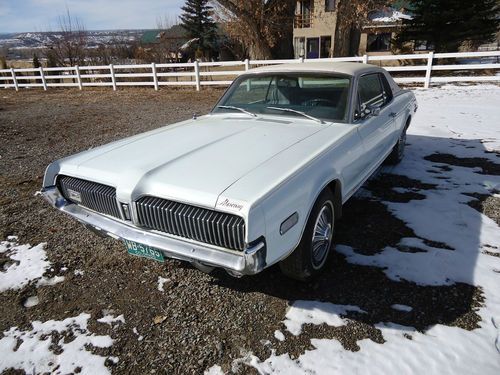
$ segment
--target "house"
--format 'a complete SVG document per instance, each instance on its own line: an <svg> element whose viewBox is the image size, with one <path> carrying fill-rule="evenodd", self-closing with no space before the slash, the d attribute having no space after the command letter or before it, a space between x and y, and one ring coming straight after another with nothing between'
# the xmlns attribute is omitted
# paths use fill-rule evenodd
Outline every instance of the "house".
<svg viewBox="0 0 500 375"><path fill-rule="evenodd" d="M317 58L333 57L337 19L337 3L344 0L298 0L296 8L293 33L294 57ZM391 41L402 27L404 19L411 19L411 4L407 1L400 0L392 3L392 6L372 11L368 14L368 18L359 38L359 47L354 46L359 55L384 52L391 53ZM418 44L415 49L426 50L432 46Z"/></svg>
<svg viewBox="0 0 500 375"><path fill-rule="evenodd" d="M392 48L391 43L400 31L403 26L403 21L412 19L411 13L405 8L396 9L394 6L387 6L380 9L369 12L367 16L367 21L363 27L360 39L358 54L363 55L391 53ZM415 43L408 47L416 51L426 51L434 47L424 41Z"/></svg>
<svg viewBox="0 0 500 375"><path fill-rule="evenodd" d="M294 52L295 58L303 57L308 58L321 58L332 57L333 51L333 43L335 39L335 33L337 18L336 5L336 0L298 0L294 20L293 38Z"/></svg>
<svg viewBox="0 0 500 375"><path fill-rule="evenodd" d="M185 31L180 25L175 25L166 30L148 30L144 32L141 38L141 44L144 52L150 54L155 52L159 55L155 57L158 62L169 61L177 61L182 58L182 48L189 40Z"/></svg>

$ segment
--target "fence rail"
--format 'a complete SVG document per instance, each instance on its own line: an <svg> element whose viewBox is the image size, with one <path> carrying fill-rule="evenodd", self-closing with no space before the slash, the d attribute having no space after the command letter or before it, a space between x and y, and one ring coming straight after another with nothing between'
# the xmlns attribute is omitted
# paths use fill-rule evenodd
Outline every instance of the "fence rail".
<svg viewBox="0 0 500 375"><path fill-rule="evenodd" d="M433 53L394 55L367 55L355 57L327 58L320 59L256 60L183 63L115 65L32 68L4 69L0 71L0 88L13 88L17 91L21 88L42 87L45 91L50 87L77 87L81 90L85 87L107 86L116 91L118 87L129 86L149 86L157 90L162 86L193 86L199 91L202 86L229 85L234 78L255 66L304 62L351 62L378 63L381 67L384 63L397 61L398 66L383 66L390 72L394 72L396 82L406 84L422 83L426 89L433 83L460 82L500 82L500 51L482 52L450 53ZM397 76L401 73L417 72L417 76ZM433 76L433 72L447 72L448 75ZM420 66L408 63L416 60L422 60ZM446 64L435 64L440 59L446 59ZM450 59L455 59L455 64L448 64ZM486 74L473 74L479 70ZM458 65L457 59L462 59Z"/></svg>

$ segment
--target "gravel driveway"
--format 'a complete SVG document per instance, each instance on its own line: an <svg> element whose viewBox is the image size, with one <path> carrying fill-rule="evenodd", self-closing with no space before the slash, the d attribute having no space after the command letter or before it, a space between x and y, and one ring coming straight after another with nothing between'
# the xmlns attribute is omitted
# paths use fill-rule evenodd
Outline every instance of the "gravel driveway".
<svg viewBox="0 0 500 375"><path fill-rule="evenodd" d="M182 262L168 260L163 264L129 256L120 242L95 236L73 220L51 208L35 193L40 188L45 167L55 159L118 139L191 117L194 112L206 113L222 93L218 90L204 90L198 93L180 90L154 90L133 88L116 92L105 90L50 90L44 93L34 90L1 92L0 99L0 241L14 234L20 243L35 245L43 242L52 266L47 275L64 275L65 281L52 285L37 288L33 283L21 289L0 293L0 332L15 326L28 330L32 321L59 320L85 312L91 314L89 329L96 334L110 335L114 341L112 347L92 348L92 352L105 357L118 357L119 361L107 360L105 364L113 372L126 374L153 373L198 374L217 363L225 370L238 370L234 360L251 351L261 358L270 356L270 346L265 341L273 337L276 330L283 330L282 322L290 302L303 299L358 306L369 313L349 313L350 322L340 328L323 325L307 325L298 337L285 332L286 341L276 339L270 344L278 352L298 356L311 347L310 338L337 338L344 348L353 351L359 350L358 341L366 337L379 343L384 340L374 323L388 321L422 330L437 323L469 330L477 328L480 318L475 312L482 302L482 290L467 284L419 286L413 283L393 281L379 268L348 263L343 254L335 253L324 275L315 282L303 284L286 279L275 266L254 277L233 278L218 270L208 276ZM405 223L393 216L381 201L402 202L418 198L418 193L397 193L397 188L433 189L428 185L386 172L365 187L372 199L352 198L344 208L344 218L338 223L336 242L354 247L361 253L374 254L389 245L397 247L403 237L417 237ZM497 197L481 197L475 207L498 221L500 204ZM124 315L125 323L109 325L95 322L107 314ZM410 313L403 313L390 307L395 303L419 306ZM26 298L37 295L40 303L30 308L24 306ZM446 244L433 243L429 245L449 251ZM254 369L242 366L241 373L253 373ZM164 278L163 291L158 288L158 277ZM401 251L419 251L410 247L400 247ZM8 261L0 255L0 266Z"/></svg>

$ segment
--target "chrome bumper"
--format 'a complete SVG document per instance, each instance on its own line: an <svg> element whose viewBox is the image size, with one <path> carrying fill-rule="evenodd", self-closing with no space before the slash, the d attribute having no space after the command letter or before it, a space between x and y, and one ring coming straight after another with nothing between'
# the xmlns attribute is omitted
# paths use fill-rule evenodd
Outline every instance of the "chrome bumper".
<svg viewBox="0 0 500 375"><path fill-rule="evenodd" d="M170 237L141 229L137 227L125 224L66 201L56 187L43 188L41 194L52 206L75 218L89 228L104 236L109 236L116 239L125 239L153 247L162 251L165 256L190 262L197 262L211 266L224 268L230 273L237 276L255 274L263 270L266 265L266 246L263 240L247 248L240 253L232 252L216 249L186 240Z"/></svg>

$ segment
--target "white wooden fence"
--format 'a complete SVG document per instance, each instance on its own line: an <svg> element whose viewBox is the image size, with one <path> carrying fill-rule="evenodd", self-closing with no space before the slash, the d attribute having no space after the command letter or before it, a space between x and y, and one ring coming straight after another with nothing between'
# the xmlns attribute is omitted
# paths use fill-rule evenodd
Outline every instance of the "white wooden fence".
<svg viewBox="0 0 500 375"><path fill-rule="evenodd" d="M367 55L356 57L348 57L304 60L300 59L278 60L250 60L238 61L150 64L88 66L5 69L0 71L0 88L23 88L40 87L46 90L50 87L78 87L81 91L84 87L109 86L115 90L121 86L150 86L157 90L162 86L193 86L199 91L202 86L215 85L229 85L235 77L256 66L305 62L338 62L345 61L377 64L385 67L388 71L403 74L418 72L415 76L394 77L398 83L408 84L423 83L426 89L433 83L460 82L473 82L500 81L500 51L452 53L433 53L398 55ZM437 59L455 59L455 64L451 65L436 64ZM397 66L383 66L392 62L396 61ZM436 76L433 72L450 72ZM462 59L458 65L456 59ZM420 62L420 65L413 63Z"/></svg>

